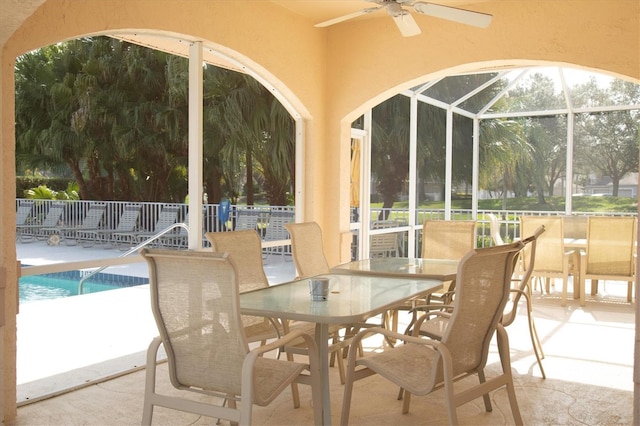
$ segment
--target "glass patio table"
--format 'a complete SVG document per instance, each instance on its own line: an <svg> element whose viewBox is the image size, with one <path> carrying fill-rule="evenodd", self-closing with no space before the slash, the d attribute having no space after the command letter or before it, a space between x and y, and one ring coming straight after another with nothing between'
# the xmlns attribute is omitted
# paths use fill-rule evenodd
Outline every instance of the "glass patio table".
<svg viewBox="0 0 640 426"><path fill-rule="evenodd" d="M322 378L323 424L331 424L331 414L329 386L329 361L328 357L329 325L359 323L384 312L406 300L427 295L441 288L442 282L438 280L377 276L337 274L324 274L320 276L330 278L329 293L327 301L311 301L308 279L298 280L240 294L240 306L242 314L311 322L315 323L315 340L318 348Z"/></svg>
<svg viewBox="0 0 640 426"><path fill-rule="evenodd" d="M353 261L339 265L331 269L331 273L344 274L373 275L379 276L398 277L405 277L409 276L422 279L432 279L442 281L450 281L455 279L459 262L458 260L393 257L386 257Z"/></svg>
<svg viewBox="0 0 640 426"><path fill-rule="evenodd" d="M375 276L400 277L411 277L417 279L428 279L437 280L441 282L450 281L454 281L456 277L459 260L443 259L417 258L395 257L386 257L382 258L377 258L358 260L339 265L331 269L331 272L339 274L350 274ZM398 309L392 309L384 314L383 319L385 326L394 331L397 331L399 313ZM411 301L410 307L414 307L418 299ZM387 339L390 345L396 344L394 340Z"/></svg>

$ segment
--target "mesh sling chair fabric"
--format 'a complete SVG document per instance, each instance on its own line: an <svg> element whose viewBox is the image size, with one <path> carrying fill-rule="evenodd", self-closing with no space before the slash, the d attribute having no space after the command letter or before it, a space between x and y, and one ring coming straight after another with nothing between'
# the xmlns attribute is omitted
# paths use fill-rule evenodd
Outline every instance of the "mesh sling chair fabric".
<svg viewBox="0 0 640 426"><path fill-rule="evenodd" d="M431 259L446 259L459 260L463 258L468 252L476 247L476 226L477 222L472 220L461 221L445 220L424 220L422 232L422 242L421 257ZM455 288L455 281L444 282L442 292L430 294L422 304L430 305L435 302L444 305L450 304L452 295ZM413 301L399 308L402 310L408 310L412 312L412 317L409 324L409 328L413 326L419 312L416 308L418 301Z"/></svg>
<svg viewBox="0 0 640 426"><path fill-rule="evenodd" d="M213 252L228 253L233 260L238 270L237 275L240 293L268 287L269 283L264 271L261 253L261 242L260 238L255 230L243 230L239 231L219 232L209 232L205 234L206 239L211 243ZM283 328L279 321L266 318L243 315L242 318L247 338L250 342L265 341L269 339L276 338L283 333Z"/></svg>
<svg viewBox="0 0 640 426"><path fill-rule="evenodd" d="M545 232L537 240L537 247L535 263L532 274L532 279L545 279L545 288L548 293L550 290L550 279L560 278L562 282L561 306L565 306L568 292L568 278L570 273L574 273L574 298L578 297L579 286L578 269L571 270L571 265L576 263L571 260L576 257L573 252L565 249L564 242L564 222L562 217L536 216L520 216L520 235L532 235L539 226L545 226Z"/></svg>
<svg viewBox="0 0 640 426"><path fill-rule="evenodd" d="M462 259L465 254L476 247L476 221L471 220L463 221L431 220L426 220L423 225L422 236L422 247L421 258L444 259L453 259L458 260ZM455 287L455 281L443 286L444 292L441 296L441 300L444 304L450 302L447 291L448 290L452 291Z"/></svg>
<svg viewBox="0 0 640 426"><path fill-rule="evenodd" d="M315 222L308 222L304 223L289 223L284 225L291 237L292 254L298 277L310 277L316 275L325 274L330 272L329 266L324 254L321 227Z"/></svg>
<svg viewBox="0 0 640 426"><path fill-rule="evenodd" d="M511 296L503 313L501 324L505 327L510 326L516 320L518 306L521 298L524 298L530 336L535 356L541 372L542 378L547 379L542 363L544 356L541 343L536 328L532 311L533 307L530 296L531 292L530 283L532 273L535 262L537 238L545 231L544 226L540 226L534 234L522 240L524 246L519 255L514 258L514 273L512 280ZM434 316L423 321L418 333L433 339L441 340L452 313L441 310L443 306L435 305L435 311L430 314ZM417 309L428 311L430 306L417 306ZM407 330L406 335L412 332Z"/></svg>
<svg viewBox="0 0 640 426"><path fill-rule="evenodd" d="M261 240L256 230L242 230L240 231L218 232L209 232L204 235L211 244L214 251L225 252L229 254L238 267L238 276L241 293L269 286L268 280L264 272L262 253ZM299 321L290 322L277 319L267 319L260 317L243 316L243 321L246 326L246 332L251 341L261 341L273 337L274 330L284 333L294 330L300 330L306 333L313 334L315 329L315 324ZM303 340L298 340L284 348L289 360L293 359L293 353L307 354L308 349ZM330 337L334 342L329 349L332 354L341 348L341 343L338 338L339 326L331 326L330 331ZM299 406L298 393L294 385L293 392L294 406ZM339 361L341 382L344 382L344 365ZM277 325L277 330L273 328Z"/></svg>
<svg viewBox="0 0 640 426"><path fill-rule="evenodd" d="M633 285L636 279L635 265L636 261L635 256L637 219L633 217L589 217L588 222L586 252L582 254L580 264L581 268L580 279L580 304L584 307L586 299L585 291L586 279L591 280L591 294L595 295L597 291L598 280L627 281L627 301L632 302Z"/></svg>
<svg viewBox="0 0 640 426"><path fill-rule="evenodd" d="M235 267L229 257L223 253L149 249L144 249L140 252L149 265L152 310L160 335L150 344L147 355L145 395L142 424L151 424L154 406L160 406L217 418L224 418L243 425L250 424L253 404L268 405L292 382L311 384L315 424L321 423L320 375L318 359L314 349L309 364L273 359L262 355L296 339L303 338L312 349L316 347L312 337L301 332L293 332L269 344L250 350L244 334L239 305L239 291ZM181 390L198 392L230 400L229 407L196 401L172 394L160 394L156 392L156 358L160 343L164 346L167 356L170 380L174 387Z"/></svg>
<svg viewBox="0 0 640 426"><path fill-rule="evenodd" d="M482 396L487 411L492 410L488 392L505 386L507 391L513 416L516 424L522 424L513 384L511 369L508 336L500 322L504 308L508 300L515 258L523 246L521 242L471 251L462 259L458 269L453 312L441 341L424 338L416 335L408 336L380 328L364 330L358 333L352 343L348 356L347 379L345 386L341 424L348 425L354 381L377 374L405 389L402 413L408 413L412 394L426 395L444 386L447 413L450 424L458 424L457 407ZM369 353L359 359L354 347L373 331L405 342L405 344L386 349L379 353ZM491 340L496 331L502 371L498 376L487 379L484 372ZM480 383L456 393L454 381L477 373ZM422 316L416 323L416 331L426 317Z"/></svg>
<svg viewBox="0 0 640 426"><path fill-rule="evenodd" d="M298 278L306 278L318 275L329 273L330 269L324 253L322 235L322 231L318 223L314 222L306 222L302 223L289 223L284 226L290 234L291 242L292 255ZM333 343L330 347L331 355L331 365L332 367L337 359L338 364L340 380L343 385L345 381L345 368L343 358L340 354L340 349L347 349L349 340L357 330L364 326L370 326L367 324L349 324L342 327L338 326L331 326L330 331L332 336ZM296 353L300 353L299 348L289 348L289 350ZM341 329L343 329L343 336L339 336Z"/></svg>

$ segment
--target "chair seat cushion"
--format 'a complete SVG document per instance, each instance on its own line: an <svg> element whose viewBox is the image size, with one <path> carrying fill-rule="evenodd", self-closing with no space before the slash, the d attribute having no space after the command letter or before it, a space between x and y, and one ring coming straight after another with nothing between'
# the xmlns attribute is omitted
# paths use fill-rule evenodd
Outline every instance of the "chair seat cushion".
<svg viewBox="0 0 640 426"><path fill-rule="evenodd" d="M431 366L434 365L434 359L439 355L433 348L422 345L412 343L398 346L393 349L358 359L357 364L365 366L404 389L416 395L426 395L434 388L428 384L433 382L432 376L433 372Z"/></svg>
<svg viewBox="0 0 640 426"><path fill-rule="evenodd" d="M308 365L302 363L286 361L261 357L256 360L254 391L254 403L262 406L266 406L274 399L305 370L308 370Z"/></svg>

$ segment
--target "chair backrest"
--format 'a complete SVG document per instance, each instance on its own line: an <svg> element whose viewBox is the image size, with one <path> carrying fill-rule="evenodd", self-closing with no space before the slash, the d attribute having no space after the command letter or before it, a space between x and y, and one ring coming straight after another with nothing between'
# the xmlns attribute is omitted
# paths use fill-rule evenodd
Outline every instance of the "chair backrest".
<svg viewBox="0 0 640 426"><path fill-rule="evenodd" d="M369 255L371 258L375 258L397 256L399 249L399 241L398 233L387 233L385 234L379 234L371 235L370 240Z"/></svg>
<svg viewBox="0 0 640 426"><path fill-rule="evenodd" d="M132 232L136 228L140 214L141 208L139 205L127 205L124 210L119 219L118 224L115 230L117 232Z"/></svg>
<svg viewBox="0 0 640 426"><path fill-rule="evenodd" d="M564 232L563 219L559 216L554 217L548 216L522 216L520 219L520 236L533 235L540 226L545 226L545 232L537 240L536 246L537 246L535 265L533 271L556 273L562 273L565 265ZM526 265L527 255L524 259L526 270Z"/></svg>
<svg viewBox="0 0 640 426"><path fill-rule="evenodd" d="M16 225L25 225L31 213L34 203L32 200L28 200L20 202L16 212Z"/></svg>
<svg viewBox="0 0 640 426"><path fill-rule="evenodd" d="M489 221L490 225L490 232L491 238L493 242L493 245L503 245L504 241L501 235L500 230L500 224L498 218L495 214L488 214Z"/></svg>
<svg viewBox="0 0 640 426"><path fill-rule="evenodd" d="M422 249L421 258L446 259L451 259L460 260L468 252L476 247L476 221L426 220L423 225L422 236Z"/></svg>
<svg viewBox="0 0 640 426"><path fill-rule="evenodd" d="M177 388L192 387L234 395L241 395L242 364L249 349L244 334L239 307L239 295L235 265L224 253L142 249L141 254L148 262L152 311L167 355L171 383Z"/></svg>
<svg viewBox="0 0 640 426"><path fill-rule="evenodd" d="M586 257L586 274L632 276L635 270L635 261L634 257L636 236L637 219L633 217L589 217L588 222Z"/></svg>
<svg viewBox="0 0 640 426"><path fill-rule="evenodd" d="M256 230L258 225L259 219L263 213L259 210L247 209L236 209L236 215L235 230Z"/></svg>
<svg viewBox="0 0 640 426"><path fill-rule="evenodd" d="M324 253L321 227L315 222L307 222L305 223L288 223L284 226L289 232L291 239L292 254L298 276L302 278L328 273L330 269Z"/></svg>
<svg viewBox="0 0 640 426"><path fill-rule="evenodd" d="M588 216L563 216L564 238L579 239L587 239L587 230Z"/></svg>
<svg viewBox="0 0 640 426"><path fill-rule="evenodd" d="M517 307L523 292L528 292L528 287L535 264L537 239L545 230L544 226L540 225L533 234L521 240L524 245L518 256L514 257L514 275L519 263L521 269L518 274L519 276L513 279L518 282L517 291L513 295L503 315L502 324L507 326L513 323L516 317Z"/></svg>
<svg viewBox="0 0 640 426"><path fill-rule="evenodd" d="M44 220L42 224L43 227L56 227L61 218L64 211L66 205L63 203L53 203L50 207Z"/></svg>
<svg viewBox="0 0 640 426"><path fill-rule="evenodd" d="M237 268L237 275L240 293L266 287L269 285L264 269L262 255L261 240L256 230L239 230L241 231L218 232L209 232L205 234L206 239L211 243L213 251L218 252L228 253L231 258L234 262Z"/></svg>
<svg viewBox="0 0 640 426"><path fill-rule="evenodd" d="M485 366L488 355L489 346L497 325L501 318L508 299L515 258L523 247L522 241L510 244L473 250L464 256L458 267L453 310L442 340L450 352L453 360L453 377L463 373L476 372ZM436 384L442 380L442 364L438 363L439 367L432 377Z"/></svg>
<svg viewBox="0 0 640 426"><path fill-rule="evenodd" d="M174 206L163 207L159 214L153 232L156 233L164 230L168 228L177 222L179 212L181 208Z"/></svg>
<svg viewBox="0 0 640 426"><path fill-rule="evenodd" d="M81 229L90 230L97 229L101 222L103 218L106 211L106 204L91 204L83 221L79 228Z"/></svg>
<svg viewBox="0 0 640 426"><path fill-rule="evenodd" d="M272 211L269 216L269 220L264 239L267 241L285 240L290 238L290 236L285 226L285 225L294 221L294 213L289 211Z"/></svg>

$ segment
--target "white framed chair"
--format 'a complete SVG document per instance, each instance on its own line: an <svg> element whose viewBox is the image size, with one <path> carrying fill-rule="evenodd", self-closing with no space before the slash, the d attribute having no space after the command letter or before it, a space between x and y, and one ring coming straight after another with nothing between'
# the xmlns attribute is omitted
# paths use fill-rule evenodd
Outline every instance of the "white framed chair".
<svg viewBox="0 0 640 426"><path fill-rule="evenodd" d="M291 383L311 384L315 424L321 424L321 389L319 363L315 342L311 336L300 331L294 331L269 344L250 350L243 329L240 311L237 269L226 253L142 249L141 254L148 264L149 270L152 311L160 334L150 345L147 354L145 393L142 424L151 424L154 407L160 406L216 418L222 418L244 425L251 424L252 408L254 404L264 406L269 404ZM157 353L161 344L165 348L171 383L177 390L201 393L229 401L228 406L207 403L172 395L158 393L156 386ZM303 339L310 349L308 364L270 358L263 355L297 339Z"/></svg>
<svg viewBox="0 0 640 426"><path fill-rule="evenodd" d="M507 334L500 322L509 297L509 291L516 257L523 246L520 241L512 244L473 250L463 257L458 269L453 312L440 342L417 336L421 324L428 316L421 317L416 323L415 334L408 336L381 328L363 330L356 335L350 347L342 413L340 424L347 425L349 421L354 381L377 374L404 389L402 413L408 413L412 394L425 395L443 387L449 424L458 424L457 407L482 396L487 411L491 411L490 390L506 387L515 424L522 424L513 383ZM405 344L386 349L382 352L366 354L358 358L357 345L372 333L379 333L386 337L403 340ZM496 377L485 378L484 368L487 361L490 343L496 332L502 371ZM471 375L477 375L480 383L471 387L466 386L457 393L453 382Z"/></svg>

